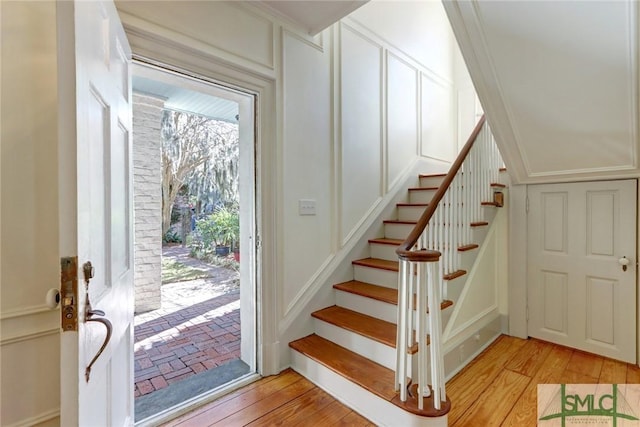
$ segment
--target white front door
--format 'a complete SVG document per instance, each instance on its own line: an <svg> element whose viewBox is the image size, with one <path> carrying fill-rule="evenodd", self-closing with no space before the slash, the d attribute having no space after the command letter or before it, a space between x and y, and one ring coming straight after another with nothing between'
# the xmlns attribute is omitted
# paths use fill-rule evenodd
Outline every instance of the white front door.
<svg viewBox="0 0 640 427"><path fill-rule="evenodd" d="M77 311L77 332L72 326L63 327L61 338L61 426L133 426L133 284L132 213L130 48L113 2L78 1L58 3L60 123L60 247L62 274L72 276L70 269L78 271L77 294L62 300L62 313ZM93 274L84 268L90 262L93 268ZM71 278L62 284L62 288L73 283ZM90 314L88 299L94 311Z"/></svg>
<svg viewBox="0 0 640 427"><path fill-rule="evenodd" d="M540 185L529 186L528 193L530 209L528 219L528 306L529 313L528 334L533 337L632 363L636 361L636 180ZM619 259L629 259L628 267L624 271Z"/></svg>

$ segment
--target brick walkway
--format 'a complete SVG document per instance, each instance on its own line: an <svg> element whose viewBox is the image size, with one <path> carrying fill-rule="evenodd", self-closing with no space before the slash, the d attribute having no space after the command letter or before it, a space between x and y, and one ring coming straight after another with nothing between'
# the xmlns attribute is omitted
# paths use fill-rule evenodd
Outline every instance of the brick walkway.
<svg viewBox="0 0 640 427"><path fill-rule="evenodd" d="M237 281L237 273L225 270L217 277L167 284L162 286L162 308L135 316L135 343L134 347L135 371L135 397L142 396L199 373L224 364L240 357L240 306L238 285L231 284L230 276ZM219 268L206 265L210 269ZM188 263L193 265L194 260Z"/></svg>

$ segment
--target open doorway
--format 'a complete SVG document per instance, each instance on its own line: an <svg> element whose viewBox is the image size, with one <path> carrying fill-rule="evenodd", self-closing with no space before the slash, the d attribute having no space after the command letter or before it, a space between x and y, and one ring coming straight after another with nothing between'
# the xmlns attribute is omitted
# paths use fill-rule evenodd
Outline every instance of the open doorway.
<svg viewBox="0 0 640 427"><path fill-rule="evenodd" d="M256 331L255 228L255 191L254 96L142 64L135 64L133 81L134 103L133 109L135 252L136 311L134 340L135 416L136 422L179 408L205 394L213 394L255 374L257 341Z"/></svg>

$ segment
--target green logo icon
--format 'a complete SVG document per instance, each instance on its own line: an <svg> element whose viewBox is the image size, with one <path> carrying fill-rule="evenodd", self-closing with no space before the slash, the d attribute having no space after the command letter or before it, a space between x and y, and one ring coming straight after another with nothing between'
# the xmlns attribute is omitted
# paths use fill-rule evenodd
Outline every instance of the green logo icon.
<svg viewBox="0 0 640 427"><path fill-rule="evenodd" d="M616 384L612 384L612 390L610 394L567 393L566 384L561 384L559 390L547 406L538 421L545 421L560 418L563 427L565 427L567 418L576 417L582 417L583 420L592 417L607 417L611 418L613 427L617 426L617 419L638 420L625 397L618 389Z"/></svg>

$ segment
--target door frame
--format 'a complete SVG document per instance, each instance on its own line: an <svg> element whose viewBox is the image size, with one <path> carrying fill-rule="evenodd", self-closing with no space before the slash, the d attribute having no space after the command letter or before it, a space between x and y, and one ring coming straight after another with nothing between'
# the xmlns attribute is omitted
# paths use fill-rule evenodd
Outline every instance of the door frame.
<svg viewBox="0 0 640 427"><path fill-rule="evenodd" d="M258 373L263 376L280 373L280 361L278 335L278 320L277 316L279 304L274 284L277 283L278 242L277 235L281 221L276 212L281 193L280 189L281 177L280 157L277 152L275 119L276 103L276 93L275 80L239 66L231 65L210 52L196 51L192 47L178 43L168 35L146 32L127 25L125 20L125 28L133 53L133 60L166 69L232 89L255 95L256 191L256 221L257 235L260 240L256 244L257 332L259 339L257 350L257 363Z"/></svg>
<svg viewBox="0 0 640 427"><path fill-rule="evenodd" d="M557 182L537 182L528 184L511 185L509 189L509 252L508 278L509 284L508 297L509 303L508 307L509 313L509 335L525 339L528 338L528 317L527 313L528 271L527 267L529 258L527 249L528 245L528 211L527 207L528 201L529 185L552 184ZM636 324L640 324L640 290L638 290L638 274L636 274L635 282L637 291L636 295L637 315ZM636 251L640 259L639 245L640 239L640 227L637 227L636 244ZM640 327L637 327L637 343L636 354L640 356ZM596 181L613 181L614 179L608 180L590 180L561 182L568 184L573 182ZM640 198L637 194L636 200L638 216L640 214ZM624 180L634 179L638 181L635 177L625 177ZM640 366L640 357L638 357L638 366ZM636 267L639 259L635 259Z"/></svg>

